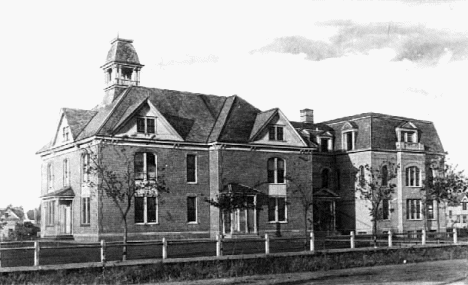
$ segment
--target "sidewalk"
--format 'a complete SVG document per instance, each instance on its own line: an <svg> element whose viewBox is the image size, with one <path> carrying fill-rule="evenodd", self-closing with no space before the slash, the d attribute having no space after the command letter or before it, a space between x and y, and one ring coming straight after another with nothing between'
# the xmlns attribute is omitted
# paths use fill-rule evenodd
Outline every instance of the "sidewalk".
<svg viewBox="0 0 468 285"><path fill-rule="evenodd" d="M314 272L290 273L286 274L266 275L259 275L233 278L217 279L177 282L168 282L162 284L171 285L180 285L184 284L203 285L228 284L278 284L289 285L312 284L325 284L329 285L348 284L397 284L401 285L406 284L412 284L437 285L448 284L455 285L468 284L468 279L466 279L468 271L468 261L464 259L459 260L449 260L418 263L356 268Z"/></svg>

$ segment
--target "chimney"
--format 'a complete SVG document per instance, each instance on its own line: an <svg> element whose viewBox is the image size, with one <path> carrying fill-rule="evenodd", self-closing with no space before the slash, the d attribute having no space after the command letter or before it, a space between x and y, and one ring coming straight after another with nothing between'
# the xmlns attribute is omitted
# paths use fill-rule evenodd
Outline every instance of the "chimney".
<svg viewBox="0 0 468 285"><path fill-rule="evenodd" d="M313 124L314 123L313 116L313 110L309 109L304 109L300 111L300 121L303 123L309 123Z"/></svg>

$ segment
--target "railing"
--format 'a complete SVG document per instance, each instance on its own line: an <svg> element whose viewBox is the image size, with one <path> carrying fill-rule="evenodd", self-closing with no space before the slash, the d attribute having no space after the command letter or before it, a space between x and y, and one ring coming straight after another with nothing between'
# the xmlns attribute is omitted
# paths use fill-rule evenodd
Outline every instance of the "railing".
<svg viewBox="0 0 468 285"><path fill-rule="evenodd" d="M424 150L424 145L420 143L408 142L396 142L396 148L399 150Z"/></svg>
<svg viewBox="0 0 468 285"><path fill-rule="evenodd" d="M260 254L269 254L287 252L314 251L319 250L372 247L405 247L417 245L438 244L458 244L458 233L454 228L453 232L437 233L423 231L419 233L403 234L390 233L375 235L357 235L353 232L348 235L339 235L316 238L312 232L308 238L302 237L272 238L268 235L254 239L225 239L219 235L214 239L167 240L166 238L156 241L131 241L126 244L129 259L159 259L197 257L219 257L225 255ZM110 261L119 261L122 257L123 242L107 242L103 240L99 243L93 243L81 244L73 242L43 242L37 241L0 243L0 267L30 266L35 267L43 265L92 262L101 262L103 266Z"/></svg>

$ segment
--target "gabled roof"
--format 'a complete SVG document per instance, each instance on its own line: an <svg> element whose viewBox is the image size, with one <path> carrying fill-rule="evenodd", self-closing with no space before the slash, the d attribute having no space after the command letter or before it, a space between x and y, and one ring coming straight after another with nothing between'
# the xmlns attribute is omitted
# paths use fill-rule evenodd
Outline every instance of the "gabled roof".
<svg viewBox="0 0 468 285"><path fill-rule="evenodd" d="M250 140L253 140L257 135L260 132L265 128L272 119L278 112L278 108L275 108L270 110L258 113L255 119L255 120L250 136Z"/></svg>
<svg viewBox="0 0 468 285"><path fill-rule="evenodd" d="M326 199L337 199L341 197L333 191L327 188L321 188L319 189L314 189L314 193L313 194L314 198L321 199L319 198Z"/></svg>
<svg viewBox="0 0 468 285"><path fill-rule="evenodd" d="M75 109L67 108L63 108L62 110L70 128L73 138L77 138L80 133L83 129L96 114L98 112L90 110Z"/></svg>

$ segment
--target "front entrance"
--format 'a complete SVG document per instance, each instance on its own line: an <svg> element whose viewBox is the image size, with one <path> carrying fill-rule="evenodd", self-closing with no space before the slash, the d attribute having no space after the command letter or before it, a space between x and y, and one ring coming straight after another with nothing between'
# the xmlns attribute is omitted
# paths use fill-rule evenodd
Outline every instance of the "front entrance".
<svg viewBox="0 0 468 285"><path fill-rule="evenodd" d="M71 235L72 233L72 215L71 206L72 202L70 201L60 201L59 208L59 220L60 234L63 235Z"/></svg>
<svg viewBox="0 0 468 285"><path fill-rule="evenodd" d="M227 211L223 213L223 233L228 235L237 234L257 234L257 215L255 207L256 203L256 196L247 196L247 203L248 207L241 209L236 209L232 212L227 212Z"/></svg>

